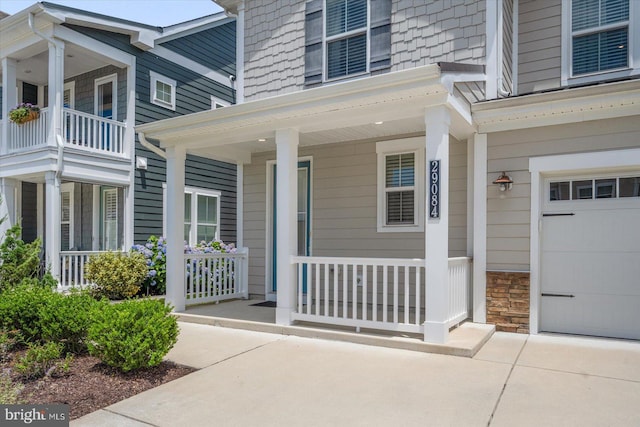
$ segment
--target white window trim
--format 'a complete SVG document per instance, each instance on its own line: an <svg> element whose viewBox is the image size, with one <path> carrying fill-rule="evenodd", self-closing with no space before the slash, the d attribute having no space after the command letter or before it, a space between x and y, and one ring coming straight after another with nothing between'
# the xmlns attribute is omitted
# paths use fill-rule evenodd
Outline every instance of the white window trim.
<svg viewBox="0 0 640 427"><path fill-rule="evenodd" d="M112 119L117 121L117 107L118 103L117 94L117 83L118 77L115 73L101 78L95 79L94 84L94 114L99 115L98 111L99 107L98 96L98 87L106 83L111 82L113 90L112 95Z"/></svg>
<svg viewBox="0 0 640 427"><path fill-rule="evenodd" d="M231 104L228 102L212 95L211 98L211 110L230 106Z"/></svg>
<svg viewBox="0 0 640 427"><path fill-rule="evenodd" d="M60 191L61 194L60 199L60 209L62 209L62 193L68 192L70 194L69 211L69 221L62 221L62 211L60 211L60 223L59 225L61 230L63 224L69 224L69 246L68 250L73 250L74 246L74 192L75 188L74 183L65 183L60 185ZM60 237L60 248L62 244L62 237Z"/></svg>
<svg viewBox="0 0 640 427"><path fill-rule="evenodd" d="M423 137L417 137L397 140L383 141L376 143L377 163L377 232L424 232L425 212L425 141ZM408 224L386 225L385 170L386 166L385 159L387 155L400 154L406 153L415 153L415 166L414 207L415 216L413 225Z"/></svg>
<svg viewBox="0 0 640 427"><path fill-rule="evenodd" d="M176 90L177 84L176 80L171 79L165 76L159 74L153 71L149 71L150 75L150 103L175 111L176 107ZM158 81L167 85L171 86L171 101L172 102L168 103L162 100L156 98L156 84Z"/></svg>
<svg viewBox="0 0 640 427"><path fill-rule="evenodd" d="M107 194L111 193L115 193L116 199L116 220L115 224L116 232L116 238L115 251L118 247L118 237L119 233L118 226L119 219L118 192L118 188L102 188L101 201L101 212L102 250L113 250L115 249L108 248L106 243L107 239L106 206L106 200Z"/></svg>
<svg viewBox="0 0 640 427"><path fill-rule="evenodd" d="M70 81L65 83L64 82L63 91L63 95L68 89L70 93L69 100L70 100L68 108L72 110L75 108L75 81Z"/></svg>
<svg viewBox="0 0 640 427"><path fill-rule="evenodd" d="M193 246L200 242L197 241L197 228L198 224L197 217L197 196L217 197L218 201L217 206L217 217L218 221L216 225L217 226L215 238L213 239L220 240L221 218L221 191L213 190L185 186L184 194L191 194L191 230L188 245ZM163 235L167 236L167 226L166 222L167 214L166 206L167 194L166 196L167 187L166 183L162 183L163 193Z"/></svg>
<svg viewBox="0 0 640 427"><path fill-rule="evenodd" d="M640 44L637 40L640 35L640 2L633 0L629 0L629 9L628 37L629 49L629 67L625 69L606 70L584 75L573 77L572 72L572 1L563 1L562 5L561 58L561 82L562 86L573 85L577 85L609 79L621 78L640 74Z"/></svg>
<svg viewBox="0 0 640 427"><path fill-rule="evenodd" d="M369 74L370 72L370 59L371 39L370 35L371 31L371 4L370 0L367 0L367 20L366 29L358 30L354 30L347 32L338 34L333 36L327 37L326 32L327 0L323 0L323 5L322 14L323 18L322 33L322 62L323 66L322 73L322 78L323 82L332 82L339 81ZM334 41L351 37L362 33L366 33L366 70L362 72L332 78L328 78L328 43Z"/></svg>

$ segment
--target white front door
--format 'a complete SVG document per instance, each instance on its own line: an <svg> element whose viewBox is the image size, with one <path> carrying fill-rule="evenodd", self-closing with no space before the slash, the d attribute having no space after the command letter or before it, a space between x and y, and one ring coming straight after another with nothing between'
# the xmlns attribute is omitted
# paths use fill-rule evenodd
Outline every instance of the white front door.
<svg viewBox="0 0 640 427"><path fill-rule="evenodd" d="M545 331L625 338L640 339L640 173L631 175L564 178L545 181L541 239L541 263L540 330Z"/></svg>

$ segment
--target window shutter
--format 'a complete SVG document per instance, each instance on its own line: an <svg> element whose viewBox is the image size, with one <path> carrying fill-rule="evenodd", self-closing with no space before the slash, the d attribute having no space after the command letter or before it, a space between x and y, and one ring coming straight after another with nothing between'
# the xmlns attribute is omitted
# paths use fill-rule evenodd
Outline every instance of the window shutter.
<svg viewBox="0 0 640 427"><path fill-rule="evenodd" d="M72 246L71 239L71 222L72 212L71 191L61 191L61 216L60 220L61 232L61 250L65 251L69 250Z"/></svg>
<svg viewBox="0 0 640 427"><path fill-rule="evenodd" d="M305 86L318 84L322 82L322 64L323 56L322 51L323 19L322 0L312 0L306 2L305 19Z"/></svg>
<svg viewBox="0 0 640 427"><path fill-rule="evenodd" d="M118 211L117 190L113 189L105 190L104 195L104 226L105 250L117 250L117 235Z"/></svg>
<svg viewBox="0 0 640 427"><path fill-rule="evenodd" d="M370 52L370 69L371 73L382 70L389 69L391 65L391 0L370 0L371 8L371 18L370 39L371 43Z"/></svg>

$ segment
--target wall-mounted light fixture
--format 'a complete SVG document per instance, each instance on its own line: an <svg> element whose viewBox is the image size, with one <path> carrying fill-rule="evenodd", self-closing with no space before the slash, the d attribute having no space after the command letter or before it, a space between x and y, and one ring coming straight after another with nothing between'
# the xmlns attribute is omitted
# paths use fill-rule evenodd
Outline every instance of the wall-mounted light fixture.
<svg viewBox="0 0 640 427"><path fill-rule="evenodd" d="M497 184L499 187L500 192L505 192L511 190L513 185L513 181L511 177L506 174L506 172L502 172L502 176L501 174L494 182L493 180L493 184Z"/></svg>

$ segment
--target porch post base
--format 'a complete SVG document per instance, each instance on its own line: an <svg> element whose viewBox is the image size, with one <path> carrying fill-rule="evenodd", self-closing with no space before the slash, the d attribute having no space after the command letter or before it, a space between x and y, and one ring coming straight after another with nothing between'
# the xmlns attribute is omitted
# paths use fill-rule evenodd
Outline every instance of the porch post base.
<svg viewBox="0 0 640 427"><path fill-rule="evenodd" d="M277 307L276 310L276 318L275 323L278 325L287 326L292 324L291 315L292 311L293 312L292 308L281 307Z"/></svg>
<svg viewBox="0 0 640 427"><path fill-rule="evenodd" d="M448 341L449 329L446 323L447 322L425 321L423 325L424 331L424 341L429 343L444 344Z"/></svg>

